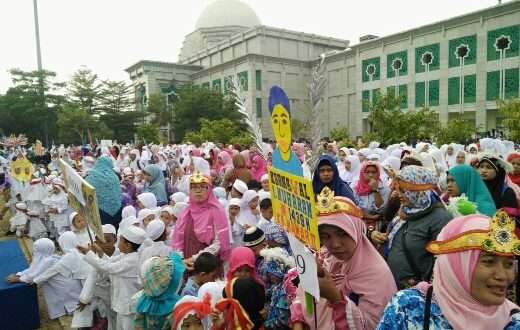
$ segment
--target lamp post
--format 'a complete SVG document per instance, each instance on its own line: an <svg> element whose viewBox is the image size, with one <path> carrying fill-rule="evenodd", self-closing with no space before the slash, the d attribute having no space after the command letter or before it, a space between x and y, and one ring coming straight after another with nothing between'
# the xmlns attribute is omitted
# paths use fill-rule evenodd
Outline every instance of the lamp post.
<svg viewBox="0 0 520 330"><path fill-rule="evenodd" d="M47 111L44 115L44 124L43 122L44 129L44 133L45 145L49 148L48 127L48 120L47 115L48 117L47 109L45 109L45 100L44 85L42 64L40 43L39 26L38 13L37 0L33 0L33 8L35 31L36 48L37 58L37 62L39 81L39 87L40 99L42 111Z"/></svg>
<svg viewBox="0 0 520 330"><path fill-rule="evenodd" d="M459 60L459 66L460 70L459 79L459 90L460 110L460 114L464 114L464 93L465 85L464 72L465 58L469 56L470 50L469 46L466 44L460 44L455 50L455 55Z"/></svg>

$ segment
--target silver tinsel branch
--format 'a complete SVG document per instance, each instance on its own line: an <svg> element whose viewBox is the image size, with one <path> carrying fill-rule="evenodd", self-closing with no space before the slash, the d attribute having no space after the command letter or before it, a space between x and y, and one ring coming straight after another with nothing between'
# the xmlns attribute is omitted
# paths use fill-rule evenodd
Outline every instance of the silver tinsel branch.
<svg viewBox="0 0 520 330"><path fill-rule="evenodd" d="M307 163L311 171L313 171L319 159L320 155L321 127L321 111L322 98L325 88L327 80L325 77L325 67L324 65L325 57L322 53L320 62L314 69L312 73L311 80L308 87L309 93L309 98L311 106L311 112L310 116L311 130L311 153Z"/></svg>
<svg viewBox="0 0 520 330"><path fill-rule="evenodd" d="M267 159L267 155L263 146L262 133L259 123L257 119L248 109L246 103L247 101L239 81L237 77L230 80L230 84L231 90L235 103L240 114L244 116L243 120L247 124L249 132L253 138L255 147L260 155L265 159Z"/></svg>

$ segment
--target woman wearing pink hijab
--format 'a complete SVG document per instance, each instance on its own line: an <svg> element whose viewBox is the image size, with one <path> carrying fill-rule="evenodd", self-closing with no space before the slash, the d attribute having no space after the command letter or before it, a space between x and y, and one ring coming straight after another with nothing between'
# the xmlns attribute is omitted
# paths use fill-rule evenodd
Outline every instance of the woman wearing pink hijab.
<svg viewBox="0 0 520 330"><path fill-rule="evenodd" d="M437 240L428 244L427 249L437 255L433 273L433 281L431 285L423 282L413 288L401 291L394 296L385 310L377 329L486 329L520 329L520 311L518 306L506 299L508 286L515 280L514 257L520 255L520 242L514 233L515 220L508 217L505 212L500 211L491 219L483 215L472 215L456 218L450 221L439 234Z"/></svg>
<svg viewBox="0 0 520 330"><path fill-rule="evenodd" d="M254 180L261 183L261 179L263 175L267 173L267 162L259 155L257 154L252 157L251 172L252 175Z"/></svg>
<svg viewBox="0 0 520 330"><path fill-rule="evenodd" d="M218 155L217 160L217 165L216 169L219 176L223 176L227 170L233 168L233 165L232 158L229 152L225 151L221 151Z"/></svg>
<svg viewBox="0 0 520 330"><path fill-rule="evenodd" d="M368 239L364 222L360 219L362 212L352 201L344 197L333 197L326 193L331 191L326 187L318 199L318 221L320 241L323 246L319 254L322 259L322 265L318 267L318 279L322 298L318 301L316 309L318 329L374 329L380 319L385 306L397 290L391 271L381 256ZM302 288L298 288L298 297L291 304L291 322L297 329L298 323L303 328L315 329L315 322L313 317L309 317L303 313L303 299ZM321 196L327 196L324 203Z"/></svg>
<svg viewBox="0 0 520 330"><path fill-rule="evenodd" d="M180 215L176 223L172 239L172 249L183 253L185 264L189 270L193 268L194 261L200 253L207 252L219 256L221 260L226 261L229 257L230 249L229 226L225 211L212 192L212 189L209 178L196 171L190 178L190 187L189 204Z"/></svg>

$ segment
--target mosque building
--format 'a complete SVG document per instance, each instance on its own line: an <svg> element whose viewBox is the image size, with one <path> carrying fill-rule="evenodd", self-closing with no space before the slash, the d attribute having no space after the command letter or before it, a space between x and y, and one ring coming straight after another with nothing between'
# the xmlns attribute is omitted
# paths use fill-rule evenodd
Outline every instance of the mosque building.
<svg viewBox="0 0 520 330"><path fill-rule="evenodd" d="M268 96L271 85L280 85L290 97L292 116L304 121L310 111L308 87L313 69L325 55L326 88L323 97L321 122L323 135L327 136L331 129L345 125L353 136L359 136L368 130L369 104L382 94L392 93L401 98L400 106L403 111L412 111L426 107L437 112L442 123L462 115L466 119L473 121L481 132L501 128L501 118L497 110L497 100L518 97L520 92L520 1L511 1L470 13L383 37L368 35L360 38L359 43L351 45L349 41L262 25L261 21L252 8L239 0L215 0L204 10L197 21L194 31L186 36L177 63L171 63L143 60L126 69L134 86L137 110L143 110L149 95L156 93L171 95L177 86L190 83L194 85L227 93L230 88L229 80L233 77L237 77L246 95L249 107L264 124L263 130L266 137L272 137L269 121Z"/></svg>

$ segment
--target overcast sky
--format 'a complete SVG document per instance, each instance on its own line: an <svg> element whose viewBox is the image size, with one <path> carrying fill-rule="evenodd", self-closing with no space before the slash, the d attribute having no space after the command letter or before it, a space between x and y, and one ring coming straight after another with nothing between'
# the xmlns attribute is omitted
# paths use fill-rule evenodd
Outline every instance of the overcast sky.
<svg viewBox="0 0 520 330"><path fill-rule="evenodd" d="M197 18L205 6L215 0L38 0L43 68L57 72L60 81L69 79L72 73L82 66L86 66L103 78L116 79L127 79L125 68L142 59L176 62L185 35L193 31ZM361 35L370 34L382 36L408 29L495 5L498 0L363 0L359 1L343 0L243 0L253 8L264 25L346 39L355 44ZM37 65L35 48L32 0L0 0L0 93L4 92L12 85L7 71L12 68L35 70Z"/></svg>

